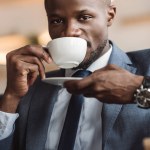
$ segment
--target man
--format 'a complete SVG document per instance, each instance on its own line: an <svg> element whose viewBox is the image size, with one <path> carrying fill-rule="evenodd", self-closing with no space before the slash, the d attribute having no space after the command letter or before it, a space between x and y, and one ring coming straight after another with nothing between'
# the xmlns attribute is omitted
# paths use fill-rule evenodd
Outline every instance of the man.
<svg viewBox="0 0 150 150"><path fill-rule="evenodd" d="M45 52L41 46L34 45L30 46L26 46L12 52L7 55L7 87L0 104L1 111L1 135L0 148L4 150L40 150L44 149L49 150L54 150L58 148L69 101L70 96L68 92L75 94L82 94L85 96L80 117L74 148L76 150L84 149L85 150L97 150L101 149L108 150L117 150L142 149L142 141L144 137L150 136L150 130L149 126L150 120L150 111L147 109L140 109L134 102L134 93L140 86L145 76L150 76L150 59L149 61L150 50L129 53L128 56L108 40L108 27L111 26L115 16L116 8L109 0L52 0L46 0L45 4L48 20L49 32L52 39L63 37L79 37L85 39L88 44L87 54L83 62L76 68L72 70L68 70L64 71L60 70L48 73L46 77L61 76L71 76L76 69L87 69L93 72L91 75L79 81L69 81L64 84L65 88L43 83L40 78L36 78L40 74L41 78L45 78L45 74L43 65L43 61L50 63L52 61L49 55ZM17 112L19 117L15 114ZM14 121L15 125L13 126Z"/></svg>

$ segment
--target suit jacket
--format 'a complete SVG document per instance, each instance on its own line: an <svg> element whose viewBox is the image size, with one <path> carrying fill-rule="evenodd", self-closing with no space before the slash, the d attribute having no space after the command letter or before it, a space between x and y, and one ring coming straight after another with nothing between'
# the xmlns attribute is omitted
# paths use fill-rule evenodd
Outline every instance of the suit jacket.
<svg viewBox="0 0 150 150"><path fill-rule="evenodd" d="M47 136L47 132L54 104L57 98L57 94L61 87L57 86L48 84L42 82L39 78L35 83L30 89L28 93L23 97L17 110L20 115L16 122L14 132L7 138L1 141L0 142L0 150L44 150ZM139 150L143 149L142 144L142 140L146 137L150 137L150 109L142 109L137 107L136 104L128 104L124 105L114 104L104 104L102 112L102 122L103 132L102 134L103 150ZM109 60L109 64L114 64L131 72L139 75L150 76L150 49L133 52L130 52L126 54L122 51L116 46L112 42L113 50ZM64 70L57 70L59 71L54 71L47 74L47 77L54 76L64 76Z"/></svg>

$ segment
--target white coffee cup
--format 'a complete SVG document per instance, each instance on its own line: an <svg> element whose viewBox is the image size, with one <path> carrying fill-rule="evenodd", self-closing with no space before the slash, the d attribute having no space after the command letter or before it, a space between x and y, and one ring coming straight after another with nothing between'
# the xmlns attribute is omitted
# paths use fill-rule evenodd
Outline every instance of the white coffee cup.
<svg viewBox="0 0 150 150"><path fill-rule="evenodd" d="M47 44L47 47L50 54L55 64L59 66L57 67L64 68L73 68L78 66L84 59L86 54L87 48L87 44L86 40L82 39L83 38L73 37L61 37L63 38L58 38L51 41Z"/></svg>

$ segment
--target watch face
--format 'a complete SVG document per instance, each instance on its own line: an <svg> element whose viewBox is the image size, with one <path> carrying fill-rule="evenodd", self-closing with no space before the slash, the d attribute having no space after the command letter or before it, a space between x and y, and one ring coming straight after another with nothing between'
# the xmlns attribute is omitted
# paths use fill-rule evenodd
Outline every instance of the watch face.
<svg viewBox="0 0 150 150"><path fill-rule="evenodd" d="M149 108L150 106L150 90L149 92L150 89L149 89L143 88L145 89L142 89L138 92L136 96L136 100L138 105L139 106L143 108Z"/></svg>
<svg viewBox="0 0 150 150"><path fill-rule="evenodd" d="M150 77L146 76L146 78L145 76L142 84L140 87L140 88L137 89L134 95L135 99L136 102L139 107L146 108L150 108Z"/></svg>
<svg viewBox="0 0 150 150"><path fill-rule="evenodd" d="M144 89L142 90L140 95L147 99L149 102L150 100L150 89Z"/></svg>
<svg viewBox="0 0 150 150"><path fill-rule="evenodd" d="M140 99L137 101L137 105L140 107L145 108L150 108L150 101L144 100L144 101Z"/></svg>

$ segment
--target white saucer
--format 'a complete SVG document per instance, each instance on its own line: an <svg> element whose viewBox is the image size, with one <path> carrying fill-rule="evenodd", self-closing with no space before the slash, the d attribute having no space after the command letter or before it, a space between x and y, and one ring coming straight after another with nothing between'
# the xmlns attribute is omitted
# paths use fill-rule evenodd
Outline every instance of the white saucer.
<svg viewBox="0 0 150 150"><path fill-rule="evenodd" d="M50 84L63 86L63 85L65 81L74 80L79 80L83 78L80 77L49 77L51 78L46 78L42 80L42 81Z"/></svg>

